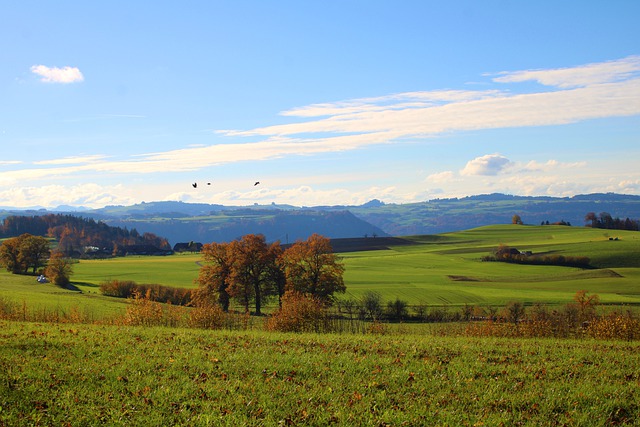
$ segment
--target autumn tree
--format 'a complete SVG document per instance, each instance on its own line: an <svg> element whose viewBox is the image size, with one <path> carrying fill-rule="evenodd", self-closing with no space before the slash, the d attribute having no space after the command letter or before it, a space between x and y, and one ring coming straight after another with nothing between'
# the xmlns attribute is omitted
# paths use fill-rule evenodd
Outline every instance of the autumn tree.
<svg viewBox="0 0 640 427"><path fill-rule="evenodd" d="M72 262L70 258L65 257L63 253L59 251L52 252L47 265L44 271L45 276L54 284L60 286L65 286L69 284L72 271Z"/></svg>
<svg viewBox="0 0 640 427"><path fill-rule="evenodd" d="M514 214L512 218L512 224L521 225L523 224L523 222L520 216L521 215Z"/></svg>
<svg viewBox="0 0 640 427"><path fill-rule="evenodd" d="M277 267L277 261L282 252L279 242L267 244L264 235L249 234L244 236L239 240L231 242L230 246L233 257L233 261L229 277L227 290L231 296L236 298L244 307L246 312L249 312L249 306L252 300L255 304L255 314L260 316L263 302L271 296L277 293L277 285L273 272Z"/></svg>
<svg viewBox="0 0 640 427"><path fill-rule="evenodd" d="M600 304L599 295L595 294L589 295L587 290L580 290L576 292L573 298L579 310L580 320L583 321L587 320L591 318L595 315L596 307Z"/></svg>
<svg viewBox="0 0 640 427"><path fill-rule="evenodd" d="M50 246L49 242L46 238L39 236L35 236L29 235L21 242L20 249L21 256L23 259L27 269L32 268L33 274L36 274L37 270L45 265L50 253Z"/></svg>
<svg viewBox="0 0 640 427"><path fill-rule="evenodd" d="M23 266L22 260L20 256L20 238L16 237L14 238L6 239L0 246L0 264L6 268L10 273L21 273L25 269Z"/></svg>
<svg viewBox="0 0 640 427"><path fill-rule="evenodd" d="M0 246L0 263L9 271L13 273L23 274L27 274L28 270L32 269L34 275L40 267L44 266L49 255L50 249L48 240L43 237L33 235L26 233L17 237L6 239Z"/></svg>
<svg viewBox="0 0 640 427"><path fill-rule="evenodd" d="M230 300L230 296L227 291L228 281L231 271L233 260L233 255L230 249L230 244L226 243L214 243L204 244L201 252L204 259L205 263L200 270L196 281L199 285L199 288L193 292L192 299L195 305L201 307L218 303L225 312L229 310Z"/></svg>
<svg viewBox="0 0 640 427"><path fill-rule="evenodd" d="M281 261L286 279L286 285L287 289L317 298L326 303L332 303L334 292L345 292L346 288L343 279L344 267L339 258L333 251L329 239L318 234L313 234L305 241L298 241L284 251Z"/></svg>

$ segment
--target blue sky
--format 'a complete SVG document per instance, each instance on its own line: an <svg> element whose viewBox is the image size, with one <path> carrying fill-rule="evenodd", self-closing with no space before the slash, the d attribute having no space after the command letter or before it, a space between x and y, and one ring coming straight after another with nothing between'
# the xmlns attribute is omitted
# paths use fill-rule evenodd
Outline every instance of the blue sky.
<svg viewBox="0 0 640 427"><path fill-rule="evenodd" d="M53 208L62 205L93 207L166 200L236 205L283 203L301 206L363 203L374 198L393 204L497 192L520 195L568 196L595 192L640 193L640 34L638 1L319 1L107 1L4 1L0 8L0 206Z"/></svg>

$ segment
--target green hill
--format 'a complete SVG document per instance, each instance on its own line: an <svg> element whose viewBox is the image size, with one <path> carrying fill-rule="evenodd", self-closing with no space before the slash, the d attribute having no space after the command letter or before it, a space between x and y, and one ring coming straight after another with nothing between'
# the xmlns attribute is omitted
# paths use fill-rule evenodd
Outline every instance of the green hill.
<svg viewBox="0 0 640 427"><path fill-rule="evenodd" d="M465 304L500 306L514 300L530 304L538 302L551 305L561 305L570 302L575 292L582 289L599 294L602 304L619 305L640 305L640 232L602 230L581 227L496 225L449 233L388 238L384 237L331 240L335 251L341 253L346 269L344 277L348 290L343 299L358 299L367 291L379 292L385 302L399 298L413 305L421 304L450 307L456 309ZM33 277L11 275L5 272L0 273L0 297L29 305L67 308L74 305L100 314L121 310L124 301L101 296L98 287L101 282L112 279L131 280L141 284L158 284L177 287L193 287L200 267L200 255L194 254L162 257L128 257L105 260L82 260L74 266L73 283L80 292L60 289L50 284L38 284ZM482 257L490 253L501 243L523 251L590 257L592 267L585 269L555 266L523 265L481 261Z"/></svg>

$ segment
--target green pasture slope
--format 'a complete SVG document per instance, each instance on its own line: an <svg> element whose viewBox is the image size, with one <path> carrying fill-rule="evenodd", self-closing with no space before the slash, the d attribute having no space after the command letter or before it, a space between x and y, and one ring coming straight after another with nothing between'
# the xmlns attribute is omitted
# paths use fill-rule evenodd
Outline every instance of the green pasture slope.
<svg viewBox="0 0 640 427"><path fill-rule="evenodd" d="M348 292L339 298L359 299L366 291L378 291L385 302L399 298L413 305L420 304L457 307L467 304L490 306L502 306L514 300L530 304L539 302L551 305L564 304L571 301L575 292L582 289L599 294L602 303L620 305L640 305L640 233L586 228L582 227L498 225L445 234L395 238L378 238L337 240L335 247L342 257L346 268L344 277ZM82 260L74 266L73 283L82 293L63 290L50 284L38 285L33 277L24 277L0 273L0 296L7 296L20 302L60 305L70 304L88 308L96 306L99 312L121 310L124 306L121 300L103 297L99 293L99 284L110 279L132 280L140 284L157 284L179 287L194 287L202 259L197 253L162 257L137 256L104 260ZM501 243L538 254L547 253L590 257L594 269L547 266L530 266L480 261L481 257L488 254Z"/></svg>
<svg viewBox="0 0 640 427"><path fill-rule="evenodd" d="M386 301L397 297L412 304L448 305L476 304L501 306L512 300L528 303L563 304L571 300L576 291L583 289L600 295L601 302L607 304L640 304L640 233L586 228L582 227L501 225L482 227L460 232L424 236L406 237L403 245L391 246L385 250L343 253L348 297L357 298L369 289L379 292ZM594 268L584 269L565 267L521 265L481 261L481 257L489 253L500 244L505 244L523 251L531 251L535 254L557 254L589 257Z"/></svg>

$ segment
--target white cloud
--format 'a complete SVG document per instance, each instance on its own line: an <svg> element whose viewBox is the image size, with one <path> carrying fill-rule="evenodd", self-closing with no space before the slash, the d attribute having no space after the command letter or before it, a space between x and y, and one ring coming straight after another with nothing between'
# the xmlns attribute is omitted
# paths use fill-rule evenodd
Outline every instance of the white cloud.
<svg viewBox="0 0 640 427"><path fill-rule="evenodd" d="M568 169L581 168L586 166L588 164L585 162L580 162L562 163L552 159L547 161L548 162L541 163L534 160L530 161L520 168L519 167L519 171L524 172L547 172L556 169Z"/></svg>
<svg viewBox="0 0 640 427"><path fill-rule="evenodd" d="M567 89L522 94L493 91L457 91L455 96L437 96L438 92L415 92L384 97L329 104L317 104L291 110L285 113L291 116L296 115L303 118L321 117L317 119L251 129L220 132L228 136L259 136L292 138L291 142L304 144L311 134L327 145L338 145L332 139L341 137L343 142L351 138L367 137L371 144L411 138L433 137L448 132L487 129L568 124L590 119L640 114L640 77L622 79L623 74L618 74L621 80ZM420 98L429 100L436 96L439 102L418 102Z"/></svg>
<svg viewBox="0 0 640 427"><path fill-rule="evenodd" d="M186 172L224 164L361 149L369 146L438 136L449 132L516 127L557 125L604 117L640 115L640 78L635 72L640 66L640 57L630 57L619 60L565 69L545 70L506 73L497 79L503 84L535 78L561 88L534 93L521 94L494 90L475 91L467 90L418 91L305 106L285 111L282 115L301 118L295 122L244 130L218 131L221 135L257 138L251 142L234 141L204 146L196 146L156 153L145 153L125 159L109 159L98 154L36 162L28 169L0 172L0 185L29 182L37 179L96 173L135 174ZM462 171L467 174L489 176L519 167L524 171L541 171L553 168L553 163L542 164L534 162L524 165L513 165L505 158L488 155L470 161ZM437 182L454 176L434 174L427 179Z"/></svg>
<svg viewBox="0 0 640 427"><path fill-rule="evenodd" d="M71 164L93 163L106 158L102 155L88 155L86 156L75 156L67 157L59 159L46 160L42 161L35 161L34 164L39 165L48 165Z"/></svg>
<svg viewBox="0 0 640 427"><path fill-rule="evenodd" d="M541 84L563 88L586 86L597 84L613 82L628 79L639 74L640 70L640 56L630 56L622 59L597 63L588 64L576 67L545 70L530 70L511 72L505 72L497 73L502 76L492 79L497 82L508 83L530 81L536 81Z"/></svg>
<svg viewBox="0 0 640 427"><path fill-rule="evenodd" d="M68 83L81 82L84 80L84 76L77 67L66 66L62 68L54 67L48 67L44 65L35 65L31 67L31 71L41 77L40 81L50 83Z"/></svg>
<svg viewBox="0 0 640 427"><path fill-rule="evenodd" d="M509 167L513 165L511 161L505 157L499 154L488 154L469 161L466 165L460 172L461 175L480 175L493 176L499 174Z"/></svg>
<svg viewBox="0 0 640 427"><path fill-rule="evenodd" d="M69 205L91 207L96 208L111 204L132 204L136 202L131 194L131 190L121 185L107 187L92 183L88 183L71 186L53 185L12 188L0 192L0 206L25 207L40 206L52 208L62 205Z"/></svg>
<svg viewBox="0 0 640 427"><path fill-rule="evenodd" d="M442 172L436 173L429 175L426 179L427 182L438 183L444 183L452 181L454 178L454 173L451 171L444 171Z"/></svg>

